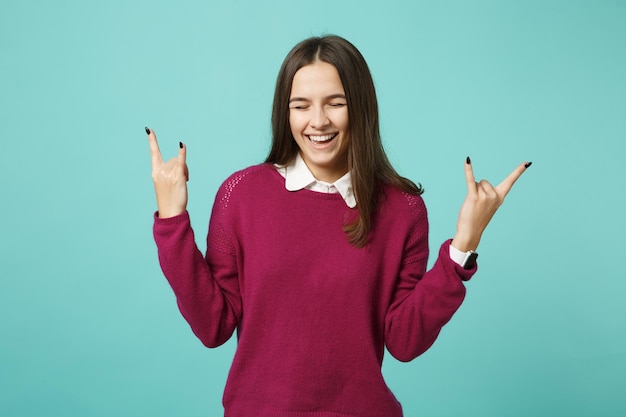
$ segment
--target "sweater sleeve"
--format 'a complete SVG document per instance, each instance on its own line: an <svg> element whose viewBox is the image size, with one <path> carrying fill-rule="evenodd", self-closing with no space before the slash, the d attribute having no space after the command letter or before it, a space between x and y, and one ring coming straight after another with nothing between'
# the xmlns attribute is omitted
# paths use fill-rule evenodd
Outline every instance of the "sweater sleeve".
<svg viewBox="0 0 626 417"><path fill-rule="evenodd" d="M398 360L408 362L425 352L434 342L438 336L442 327L448 322L460 306L465 296L465 288L463 281L469 280L477 269L466 270L452 260L449 255L450 239L441 245L436 262L430 270L426 271L428 256L428 224L426 210L421 197L415 197L411 205L414 209L412 230L408 239L394 295L385 319L385 341L388 351Z"/></svg>
<svg viewBox="0 0 626 417"><path fill-rule="evenodd" d="M194 333L206 347L216 347L224 343L232 336L241 316L241 300L239 291L237 263L233 252L210 250L216 246L211 241L205 258L196 245L188 213L184 212L180 215L172 218L160 219L155 216L153 232L158 251L159 261L163 272L175 294L179 309ZM213 233L212 229L222 229L215 221L215 207L209 229L209 237L217 235L224 239L223 233Z"/></svg>

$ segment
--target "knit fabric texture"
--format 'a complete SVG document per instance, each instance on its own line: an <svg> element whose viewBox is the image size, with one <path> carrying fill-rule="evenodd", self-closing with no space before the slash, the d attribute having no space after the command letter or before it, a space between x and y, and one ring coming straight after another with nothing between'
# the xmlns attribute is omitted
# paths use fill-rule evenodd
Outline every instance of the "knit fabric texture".
<svg viewBox="0 0 626 417"><path fill-rule="evenodd" d="M402 408L383 380L381 369L385 348L399 361L410 361L428 349L463 301L465 294L464 280L468 280L477 269L465 270L451 260L448 253L450 241L444 242L433 268L426 273L428 254L428 223L423 199L384 185L379 207L374 216L367 246L359 248L350 245L342 226L356 218L357 210L348 208L340 195L303 190L292 192L286 190L283 177L268 163L238 171L226 180L218 191L213 208L204 257L197 247L187 212L173 218L159 219L155 213L154 233L161 267L175 294L180 311L197 337L208 347L216 347L226 342L237 329L238 344L223 396L226 417L402 417Z"/></svg>

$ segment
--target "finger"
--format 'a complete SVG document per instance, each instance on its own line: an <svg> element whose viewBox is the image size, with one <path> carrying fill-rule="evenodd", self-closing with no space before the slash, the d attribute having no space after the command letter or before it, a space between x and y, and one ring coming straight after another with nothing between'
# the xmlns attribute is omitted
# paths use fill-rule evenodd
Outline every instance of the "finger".
<svg viewBox="0 0 626 417"><path fill-rule="evenodd" d="M465 173L466 181L468 189L468 193L473 194L475 194L477 190L476 182L474 176L470 158L469 155L466 159L465 165L464 170L465 168Z"/></svg>
<svg viewBox="0 0 626 417"><path fill-rule="evenodd" d="M496 193L495 189L491 184L490 182L484 179L483 179L478 182L477 187L478 188L483 191L486 195L495 195Z"/></svg>
<svg viewBox="0 0 626 417"><path fill-rule="evenodd" d="M163 164L162 156L160 151L155 133L147 127L145 128L147 135L148 133L148 138L150 149L152 166L153 170L154 170Z"/></svg>
<svg viewBox="0 0 626 417"><path fill-rule="evenodd" d="M186 164L186 146L181 142L179 142L179 146L178 159L181 166Z"/></svg>
<svg viewBox="0 0 626 417"><path fill-rule="evenodd" d="M477 194L478 194L489 200L498 200L498 194L496 190L488 181L483 179L476 186L477 190Z"/></svg>
<svg viewBox="0 0 626 417"><path fill-rule="evenodd" d="M181 142L179 142L179 151L178 156L179 166L183 167L183 172L187 181L189 180L189 174L188 169L186 163L186 153L187 149L185 145Z"/></svg>
<svg viewBox="0 0 626 417"><path fill-rule="evenodd" d="M503 197L507 195L511 189L514 184L532 163L530 162L526 162L519 165L496 187L496 191Z"/></svg>

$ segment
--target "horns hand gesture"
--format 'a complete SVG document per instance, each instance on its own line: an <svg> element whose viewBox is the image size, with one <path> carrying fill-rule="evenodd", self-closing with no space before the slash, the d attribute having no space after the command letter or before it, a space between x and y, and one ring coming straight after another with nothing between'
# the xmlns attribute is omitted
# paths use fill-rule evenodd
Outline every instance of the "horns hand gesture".
<svg viewBox="0 0 626 417"><path fill-rule="evenodd" d="M453 246L462 251L476 250L482 235L482 234L495 213L502 203L516 181L532 163L522 163L498 185L494 187L488 181L484 180L477 182L474 177L471 161L468 156L465 166L465 173L468 191L467 195L463 203L458 217L456 234L452 242Z"/></svg>
<svg viewBox="0 0 626 417"><path fill-rule="evenodd" d="M173 217L182 213L186 210L188 199L187 185L186 184L189 178L188 169L186 163L186 147L181 141L178 156L173 158L166 162L163 161L155 133L146 127L150 149L152 166L152 177L156 194L158 213L158 218L164 218Z"/></svg>

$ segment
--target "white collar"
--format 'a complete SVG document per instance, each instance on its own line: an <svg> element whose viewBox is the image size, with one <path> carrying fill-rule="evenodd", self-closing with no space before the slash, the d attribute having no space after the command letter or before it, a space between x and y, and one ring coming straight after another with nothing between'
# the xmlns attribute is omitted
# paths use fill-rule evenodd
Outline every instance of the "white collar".
<svg viewBox="0 0 626 417"><path fill-rule="evenodd" d="M347 173L332 184L315 179L299 152L292 162L284 166L276 166L278 170L285 178L285 188L289 191L298 191L304 189L313 189L315 192L321 190L320 186L327 189L334 187L344 200L348 207L352 208L356 207L356 200L353 192L350 172Z"/></svg>

